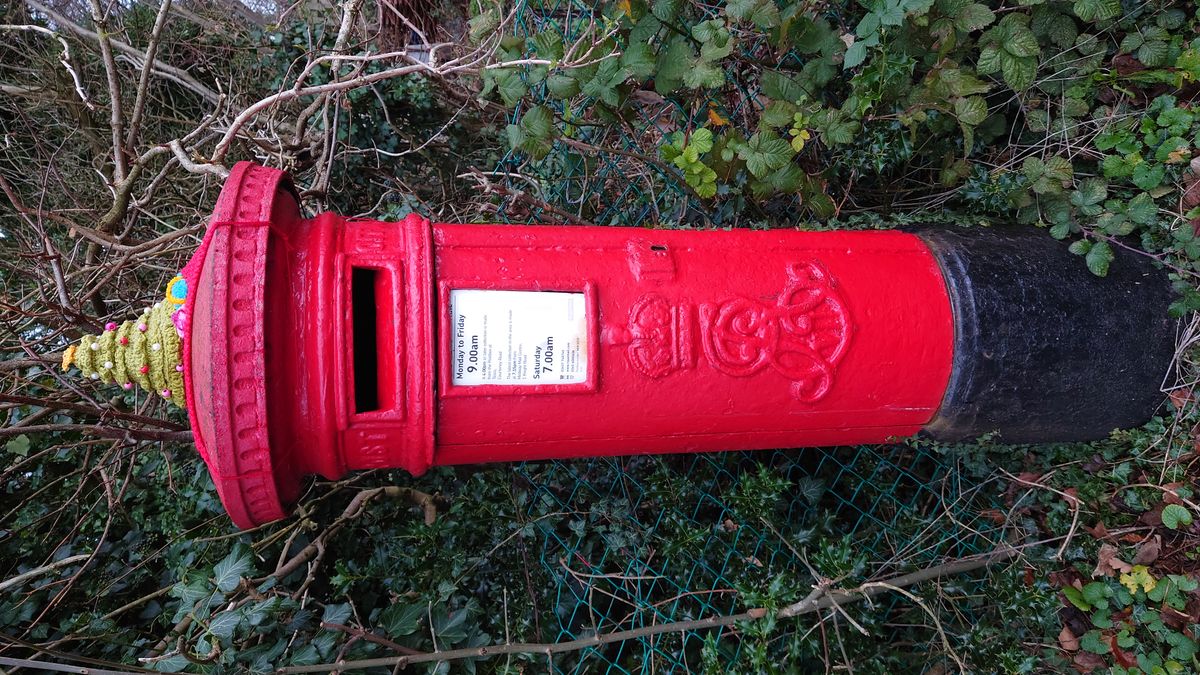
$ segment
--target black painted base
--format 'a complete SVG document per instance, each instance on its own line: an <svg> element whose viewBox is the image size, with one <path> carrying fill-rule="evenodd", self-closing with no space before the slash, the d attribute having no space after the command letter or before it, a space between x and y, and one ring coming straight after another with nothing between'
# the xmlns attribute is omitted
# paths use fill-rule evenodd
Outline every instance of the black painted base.
<svg viewBox="0 0 1200 675"><path fill-rule="evenodd" d="M1104 279L1091 274L1080 257L1068 252L1068 245L1032 228L1015 228L921 229L915 232L930 246L943 270L956 319L956 340L953 370L941 408L925 430L939 440L960 440L998 431L1000 442L1013 443L1096 440L1107 436L1113 429L1135 427L1147 421L1163 401L1162 386L1169 384L1178 323L1167 315L1173 292L1166 274L1145 257L1128 252L1117 257Z"/></svg>

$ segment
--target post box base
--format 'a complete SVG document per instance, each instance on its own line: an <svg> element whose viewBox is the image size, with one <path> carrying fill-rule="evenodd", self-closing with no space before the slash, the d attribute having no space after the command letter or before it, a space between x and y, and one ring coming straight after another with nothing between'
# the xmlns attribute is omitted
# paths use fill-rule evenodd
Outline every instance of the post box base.
<svg viewBox="0 0 1200 675"><path fill-rule="evenodd" d="M994 432L1005 443L1051 442L1069 438L1081 441L1104 438L1115 429L1137 426L1151 417L1162 401L1161 389L1167 379L1176 339L1176 322L1167 316L1172 293L1165 273L1144 256L1122 255L1112 266L1106 279L1094 276L1068 246L1036 230L1015 228L926 229L917 232L934 253L942 268L956 319L953 370L939 412L924 430L939 440L960 440Z"/></svg>

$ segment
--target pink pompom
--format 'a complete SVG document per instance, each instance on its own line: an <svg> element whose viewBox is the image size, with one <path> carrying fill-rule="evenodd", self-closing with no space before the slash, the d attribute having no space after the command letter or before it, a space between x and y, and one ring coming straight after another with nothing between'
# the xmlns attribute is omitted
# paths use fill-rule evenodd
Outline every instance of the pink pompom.
<svg viewBox="0 0 1200 675"><path fill-rule="evenodd" d="M117 329L119 325L114 322L109 322L105 324L105 331L113 331Z"/></svg>
<svg viewBox="0 0 1200 675"><path fill-rule="evenodd" d="M174 369L178 372L183 372L185 367L181 364L177 364Z"/></svg>
<svg viewBox="0 0 1200 675"><path fill-rule="evenodd" d="M165 389L160 392L163 397L166 398L170 398L172 394L172 393L170 389Z"/></svg>
<svg viewBox="0 0 1200 675"><path fill-rule="evenodd" d="M136 327L139 332L146 332L148 328L146 324L144 323L139 323Z"/></svg>
<svg viewBox="0 0 1200 675"><path fill-rule="evenodd" d="M127 390L132 389L134 383L130 382L126 382L124 383L123 383L122 387Z"/></svg>

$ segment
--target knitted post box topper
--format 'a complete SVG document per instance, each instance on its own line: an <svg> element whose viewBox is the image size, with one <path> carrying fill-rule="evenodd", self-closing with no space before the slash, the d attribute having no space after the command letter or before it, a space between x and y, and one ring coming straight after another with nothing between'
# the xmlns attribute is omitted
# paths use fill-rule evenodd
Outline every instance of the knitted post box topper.
<svg viewBox="0 0 1200 675"><path fill-rule="evenodd" d="M100 335L84 337L64 352L62 366L65 372L74 364L85 377L131 389L135 384L185 409L181 332L178 327L182 316L180 310L186 298L186 282L177 275L168 285L165 299L144 310L138 318L119 324L110 321Z"/></svg>

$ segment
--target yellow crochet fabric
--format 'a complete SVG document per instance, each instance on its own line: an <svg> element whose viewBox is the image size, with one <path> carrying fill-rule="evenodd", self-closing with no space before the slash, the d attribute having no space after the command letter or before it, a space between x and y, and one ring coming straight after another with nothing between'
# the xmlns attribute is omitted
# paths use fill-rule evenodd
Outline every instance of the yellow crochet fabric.
<svg viewBox="0 0 1200 675"><path fill-rule="evenodd" d="M65 372L72 365L77 366L84 376L107 383L118 384L129 390L135 384L164 398L182 408L186 408L184 392L181 342L171 316L178 306L170 302L159 302L144 311L139 318L121 324L109 323L101 335L84 337L64 353L62 367Z"/></svg>

